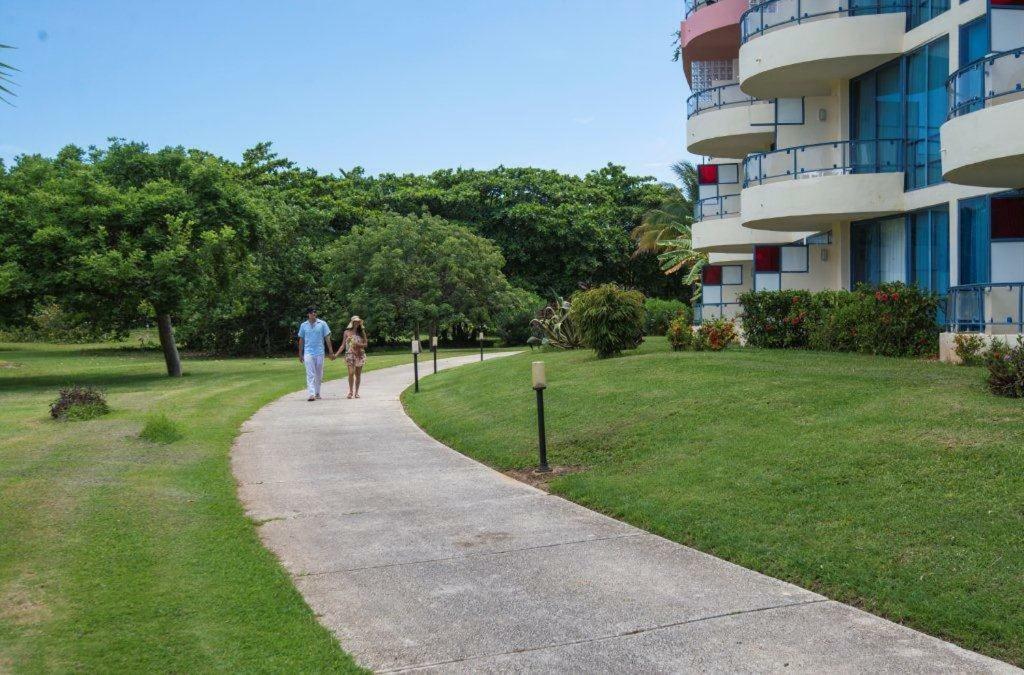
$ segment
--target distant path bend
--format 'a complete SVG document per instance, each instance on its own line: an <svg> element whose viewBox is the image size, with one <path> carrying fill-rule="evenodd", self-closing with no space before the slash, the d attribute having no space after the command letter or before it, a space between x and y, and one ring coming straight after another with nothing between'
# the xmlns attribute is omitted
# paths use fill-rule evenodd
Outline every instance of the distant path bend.
<svg viewBox="0 0 1024 675"><path fill-rule="evenodd" d="M280 559L309 605L359 663L378 671L420 669L447 672L483 672L872 671L1014 671L1010 666L645 532L513 480L446 447L423 432L405 414L398 397L413 379L409 365L368 372L362 399L345 400L345 381L327 382L322 402L307 403L304 392L293 393L260 410L244 427L232 453L232 466L247 513L259 522L262 541ZM443 359L442 368L472 363L478 356Z"/></svg>

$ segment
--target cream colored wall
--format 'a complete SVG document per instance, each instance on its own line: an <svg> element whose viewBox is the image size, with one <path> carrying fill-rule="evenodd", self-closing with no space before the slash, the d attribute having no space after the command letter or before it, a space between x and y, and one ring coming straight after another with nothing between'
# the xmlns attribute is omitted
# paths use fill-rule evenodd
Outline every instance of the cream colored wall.
<svg viewBox="0 0 1024 675"><path fill-rule="evenodd" d="M839 288L839 268L836 243L827 246L817 245L808 245L808 273L781 273L781 288L785 290L801 290L816 291ZM822 250L827 251L827 260L820 259Z"/></svg>
<svg viewBox="0 0 1024 675"><path fill-rule="evenodd" d="M734 303L739 301L739 295L752 289L752 281L753 277L752 262L746 261L747 262L728 263L742 265L743 271L742 285L723 285L722 290L723 303Z"/></svg>

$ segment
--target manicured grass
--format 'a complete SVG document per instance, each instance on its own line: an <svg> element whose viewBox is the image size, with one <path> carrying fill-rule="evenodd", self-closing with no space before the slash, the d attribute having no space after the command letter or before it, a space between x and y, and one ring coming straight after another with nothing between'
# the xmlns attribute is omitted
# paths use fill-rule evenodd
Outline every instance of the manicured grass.
<svg viewBox="0 0 1024 675"><path fill-rule="evenodd" d="M502 470L536 463L535 398L530 386L530 360L545 360L550 384L545 394L550 462L561 465L582 465L586 471L554 480L551 491L656 533L1002 659L1024 666L1024 401L995 398L985 391L982 370L922 361L843 354L735 349L722 353L670 352L663 339L653 338L635 353L599 362L590 352L537 352L489 362L478 368L450 370L423 382L421 395L404 394L407 409L422 427L456 449Z"/></svg>
<svg viewBox="0 0 1024 675"><path fill-rule="evenodd" d="M159 353L99 346L0 345L0 672L109 671L271 671L294 672L358 670L327 630L320 626L274 557L264 550L237 500L228 454L240 424L261 406L304 385L304 371L296 359L185 359L185 378L167 379ZM91 421L54 421L47 410L59 387L73 382L105 389L112 413ZM403 352L369 355L368 370L408 362L412 357ZM344 363L328 363L328 377L343 377ZM148 419L152 441L139 437Z"/></svg>

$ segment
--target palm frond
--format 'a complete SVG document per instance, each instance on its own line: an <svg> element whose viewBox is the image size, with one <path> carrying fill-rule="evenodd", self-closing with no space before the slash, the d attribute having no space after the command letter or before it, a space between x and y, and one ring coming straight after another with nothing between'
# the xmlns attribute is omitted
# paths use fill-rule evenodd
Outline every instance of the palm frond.
<svg viewBox="0 0 1024 675"><path fill-rule="evenodd" d="M18 95L3 83L16 84L11 77L12 72L19 72L17 68L4 62L0 62L0 94L5 94L12 97ZM0 101L12 105L10 101L2 95L0 95ZM15 48L5 44L0 44L0 49L13 49Z"/></svg>

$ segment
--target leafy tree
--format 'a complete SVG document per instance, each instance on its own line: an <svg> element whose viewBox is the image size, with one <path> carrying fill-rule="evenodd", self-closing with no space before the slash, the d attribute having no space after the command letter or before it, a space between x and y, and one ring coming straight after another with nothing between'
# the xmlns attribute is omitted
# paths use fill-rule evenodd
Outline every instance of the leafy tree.
<svg viewBox="0 0 1024 675"><path fill-rule="evenodd" d="M438 326L443 329L466 328L490 323L495 315L507 305L513 289L501 271L505 261L496 245L464 227L434 216L404 216L389 214L354 228L327 249L325 271L327 289L344 305L346 312L366 317L368 330L380 338L395 339L427 326Z"/></svg>

